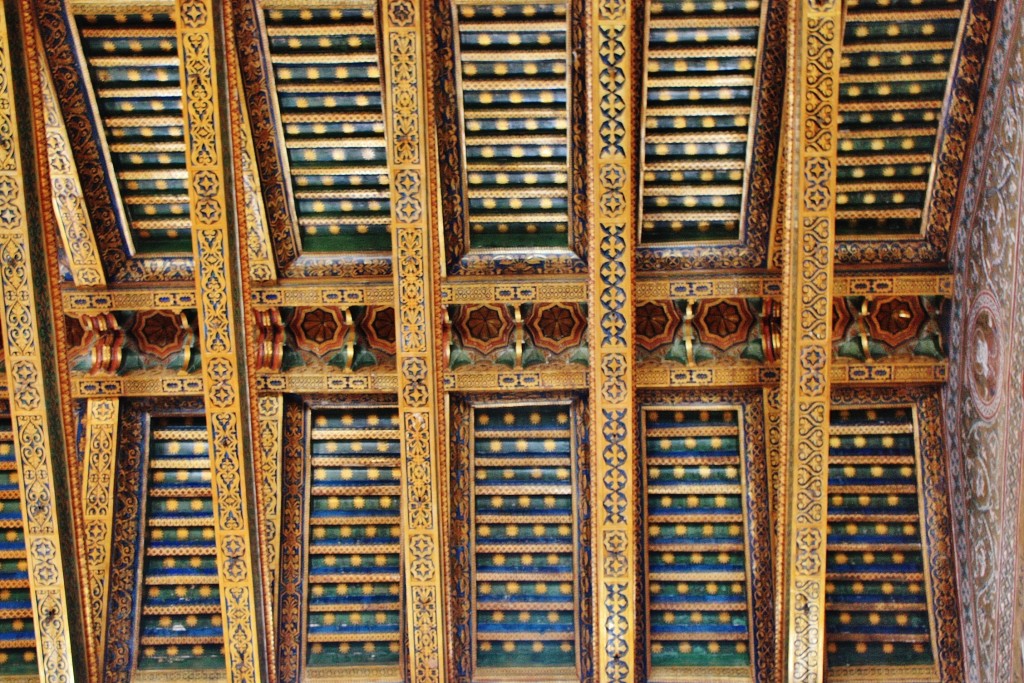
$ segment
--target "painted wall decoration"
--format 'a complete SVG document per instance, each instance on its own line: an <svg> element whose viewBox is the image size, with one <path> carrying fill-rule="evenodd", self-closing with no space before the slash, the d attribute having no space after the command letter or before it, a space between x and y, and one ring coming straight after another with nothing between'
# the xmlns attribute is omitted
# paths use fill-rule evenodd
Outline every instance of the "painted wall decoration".
<svg viewBox="0 0 1024 683"><path fill-rule="evenodd" d="M1024 418L1024 345L1019 340L1024 327L1024 205L1022 201L1024 140L1024 3L1017 0L1003 3L993 34L990 64L950 260L956 279L950 331L950 378L944 401L947 423L959 575L962 599L967 680L985 683L1023 679L1021 640L1024 617L1024 549L1021 520L1022 451L1019 437Z"/></svg>

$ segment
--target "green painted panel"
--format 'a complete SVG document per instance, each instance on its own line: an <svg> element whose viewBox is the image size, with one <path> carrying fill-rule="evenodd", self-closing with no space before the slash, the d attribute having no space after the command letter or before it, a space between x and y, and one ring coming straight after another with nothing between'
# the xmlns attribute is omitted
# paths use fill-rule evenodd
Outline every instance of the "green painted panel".
<svg viewBox="0 0 1024 683"><path fill-rule="evenodd" d="M922 540L917 459L912 408L832 410L829 464L829 494L826 605L827 658L830 667L877 665L883 667L929 664L933 661Z"/></svg>
<svg viewBox="0 0 1024 683"><path fill-rule="evenodd" d="M744 500L744 474L741 459L739 412L735 408L700 410L668 407L644 411L643 436L645 445L648 599L652 675L660 680L674 680L673 670L709 667L738 668L739 676L750 676L750 635L748 596L747 529Z"/></svg>
<svg viewBox="0 0 1024 683"><path fill-rule="evenodd" d="M144 670L172 670L217 669L224 667L223 629L217 567L210 464L206 428L202 418L162 417L152 419L148 461L144 551L142 575L138 668Z"/></svg>
<svg viewBox="0 0 1024 683"><path fill-rule="evenodd" d="M178 49L175 24L169 14L148 12L119 14L83 14L75 17L118 187L134 246L139 255L191 254L192 250Z"/></svg>

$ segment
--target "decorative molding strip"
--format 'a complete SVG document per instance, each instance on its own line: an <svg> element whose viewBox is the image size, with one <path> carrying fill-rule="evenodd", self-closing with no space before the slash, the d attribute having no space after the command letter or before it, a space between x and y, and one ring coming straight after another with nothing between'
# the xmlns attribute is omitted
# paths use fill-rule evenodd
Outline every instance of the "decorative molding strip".
<svg viewBox="0 0 1024 683"><path fill-rule="evenodd" d="M442 285L441 294L443 304L557 302L583 302L587 300L587 284L585 278L574 278L537 282L522 281L515 284L496 284L492 282L454 281L450 280Z"/></svg>
<svg viewBox="0 0 1024 683"><path fill-rule="evenodd" d="M94 653L98 659L97 670L102 670L102 654L105 648L106 618L109 599L109 577L113 536L114 481L120 401L116 398L94 398L87 401L83 485L86 556L86 588L88 592L88 609L92 610Z"/></svg>
<svg viewBox="0 0 1024 683"><path fill-rule="evenodd" d="M220 11L213 0L178 0L176 18L182 72L185 133L194 256L206 409L213 480L213 503L228 682L233 683L262 681L265 664L259 583L256 549L251 547L249 495L246 472L249 421L245 407L248 401L244 377L239 369L237 308L241 294L231 262L230 227L231 212L226 201L225 161L227 156L217 74L220 65L216 45L219 34L216 24Z"/></svg>
<svg viewBox="0 0 1024 683"><path fill-rule="evenodd" d="M733 297L781 297L783 293L783 284L781 279L775 276L742 275L733 277L710 276L700 279L669 277L646 277L638 279L636 287L637 301L675 300ZM944 273L922 274L836 274L833 279L833 296L908 295L952 295L952 275Z"/></svg>
<svg viewBox="0 0 1024 683"><path fill-rule="evenodd" d="M443 304L563 302L586 301L586 282L581 279L563 279L533 283L505 285L456 279L444 283L440 289ZM730 278L710 277L700 280L673 278L642 278L636 284L637 301L677 300L734 297L779 297L782 293L781 279L773 276L739 276ZM87 291L68 287L63 289L62 298L66 314L74 315L123 310L179 310L197 307L196 293L192 289L144 287ZM391 281L370 281L360 284L319 285L313 286L285 285L252 288L252 304L257 307L340 305L386 305L394 302L394 287ZM947 274L906 275L902 274L835 275L833 292L835 296L898 295L952 295L952 277Z"/></svg>
<svg viewBox="0 0 1024 683"><path fill-rule="evenodd" d="M780 382L780 370L777 365L683 366L675 362L644 362L635 367L636 386L643 389L698 387L774 386ZM589 368L581 366L516 371L467 369L443 372L444 390L453 392L580 389L588 387ZM398 382L396 373L306 373L293 371L289 373L259 374L255 377L256 391L263 392L308 393L372 393L397 391ZM945 361L908 362L835 363L830 370L831 381L838 385L944 383L947 378L949 364ZM161 391L152 380L131 377L107 379L89 378L76 379L75 396L104 395L142 396L155 395ZM167 389L187 394L200 392L187 390L180 376L176 378L167 377L161 380ZM124 394L103 386L124 382Z"/></svg>
<svg viewBox="0 0 1024 683"><path fill-rule="evenodd" d="M782 656L786 639L779 630L784 627L786 578L785 573L785 554L781 546L785 537L785 494L787 478L783 420L782 392L778 385L763 388L767 465L770 520L772 580L774 599L771 609L775 636L775 641L772 665L776 673L775 680L782 681L780 668L783 662Z"/></svg>
<svg viewBox="0 0 1024 683"><path fill-rule="evenodd" d="M383 372L376 369L371 372L347 373L339 371L326 372L323 368L311 373L298 372L258 374L254 377L255 391L263 393L296 393L300 394L317 393L331 394L342 393L393 393L398 391L398 375L395 371Z"/></svg>
<svg viewBox="0 0 1024 683"><path fill-rule="evenodd" d="M779 380L779 370L777 366L742 365L728 366L701 366L687 367L673 363L644 363L636 365L636 385L642 388L662 388L720 386L762 386L768 384L777 384Z"/></svg>
<svg viewBox="0 0 1024 683"><path fill-rule="evenodd" d="M587 91L591 93L589 161L593 234L590 240L591 287L589 308L596 324L590 325L592 364L590 395L594 408L592 434L595 468L595 610L597 661L595 680L601 683L631 683L638 680L636 638L637 602L636 511L630 497L636 489L634 374L635 354L633 272L636 252L634 220L636 215L635 140L634 104L636 91L635 4L618 0L599 0L589 4Z"/></svg>
<svg viewBox="0 0 1024 683"><path fill-rule="evenodd" d="M774 276L741 275L733 277L710 276L699 279L681 278L676 277L638 278L636 285L636 296L638 301L693 299L734 297L742 296L749 297L759 297L782 296L782 287L780 279Z"/></svg>
<svg viewBox="0 0 1024 683"><path fill-rule="evenodd" d="M71 384L72 398L180 396L203 396L203 378L198 375L186 375L162 371L142 371L126 376L103 376L72 377Z"/></svg>
<svg viewBox="0 0 1024 683"><path fill-rule="evenodd" d="M49 166L49 176L54 214L73 279L77 286L102 286L106 284L106 280L92 228L66 128L60 113L54 88L44 57L40 52L37 61L42 87L42 108L45 125Z"/></svg>
<svg viewBox="0 0 1024 683"><path fill-rule="evenodd" d="M477 391L544 390L559 390L584 389L588 387L588 369L582 366L567 368L555 368L540 370L509 371L505 370L475 370L446 372L443 377L445 390L462 392Z"/></svg>
<svg viewBox="0 0 1024 683"><path fill-rule="evenodd" d="M644 389L707 386L776 386L780 381L780 368L775 365L749 365L717 366L713 365L686 367L674 362L647 362L636 365L636 385ZM858 363L833 362L829 371L831 382L836 385L893 384L940 384L948 380L948 361L928 360L924 361L909 361ZM486 387L494 387L493 382Z"/></svg>
<svg viewBox="0 0 1024 683"><path fill-rule="evenodd" d="M281 544L281 516L282 464L284 403L282 394L256 397L258 432L254 441L260 452L255 461L259 469L256 473L259 496L260 541L263 546L264 571L262 576L265 596L276 596ZM268 633L276 633L277 623L276 609L266 609L265 614L265 629Z"/></svg>
<svg viewBox="0 0 1024 683"><path fill-rule="evenodd" d="M424 0L387 0L381 10L381 24L388 165L390 173L395 301L397 324L398 405L401 426L402 496L402 544L404 560L407 676L412 683L439 683L447 678L444 647L444 579L441 562L441 446L439 361L440 313L437 306L441 257L430 186L429 140L425 35Z"/></svg>
<svg viewBox="0 0 1024 683"><path fill-rule="evenodd" d="M264 282L276 280L277 272L271 236L256 164L256 156L247 111L244 106L239 106L236 113L239 118L238 130L241 152L239 160L240 170L240 180L244 199L243 206L244 224L247 236L246 244L248 251L248 277L255 282ZM242 89L239 72L235 69L231 76L237 82L237 91Z"/></svg>
<svg viewBox="0 0 1024 683"><path fill-rule="evenodd" d="M833 362L830 371L832 385L863 384L904 384L945 383L948 378L948 363L944 361L927 361L925 362L908 362L896 363L876 362L865 364L850 364L839 362Z"/></svg>
<svg viewBox="0 0 1024 683"><path fill-rule="evenodd" d="M309 306L326 305L335 306L376 304L377 305L389 305L394 303L394 282L380 280L358 284L345 284L295 287L285 285L270 287L254 287L252 291L252 304L257 307L284 306Z"/></svg>
<svg viewBox="0 0 1024 683"><path fill-rule="evenodd" d="M14 59L5 12L0 11L0 188L0 247L4 255L0 268L3 343L7 378L14 388L10 405L24 532L40 680L66 683L85 676L87 651L77 603L79 568L70 538L74 536L70 517L59 508L67 502L66 474L61 471L66 465L64 433L56 427L61 408L55 380L56 367L43 356L53 333L48 321L47 272L41 262L42 230L31 233L24 186L25 169L19 151L19 129L15 111Z"/></svg>
<svg viewBox="0 0 1024 683"><path fill-rule="evenodd" d="M151 288L146 287L118 290L84 291L66 288L61 293L65 313L74 316L112 311L129 310L167 310L178 311L197 307L196 293L194 288L181 289Z"/></svg>
<svg viewBox="0 0 1024 683"><path fill-rule="evenodd" d="M847 296L894 295L909 296L914 295L925 296L934 295L953 296L953 276L949 274L923 274L919 275L903 274L874 274L870 275L837 275L833 278L833 297Z"/></svg>
<svg viewBox="0 0 1024 683"><path fill-rule="evenodd" d="M838 141L838 102L843 0L801 0L791 7L791 31L796 45L788 64L797 71L793 77L796 110L792 122L793 152L788 175L792 184L792 202L783 241L783 335L781 372L783 441L788 472L785 549L787 582L783 631L789 635L784 678L793 683L813 683L824 679L827 474L832 295Z"/></svg>

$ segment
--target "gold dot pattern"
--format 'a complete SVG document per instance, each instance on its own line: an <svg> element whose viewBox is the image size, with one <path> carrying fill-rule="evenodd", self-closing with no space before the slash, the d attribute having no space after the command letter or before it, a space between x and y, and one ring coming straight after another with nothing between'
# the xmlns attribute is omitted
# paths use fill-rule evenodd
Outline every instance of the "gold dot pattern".
<svg viewBox="0 0 1024 683"><path fill-rule="evenodd" d="M308 583L306 626L306 662L309 667L385 666L399 679L401 612L400 520L401 470L397 411L392 407L351 407L343 410L329 409L313 410L310 449L310 497L306 539Z"/></svg>
<svg viewBox="0 0 1024 683"><path fill-rule="evenodd" d="M747 527L743 511L744 469L741 461L739 413L734 409L659 408L643 411L642 429L646 447L647 560L652 673L691 666L749 667L750 622L747 595L749 569L746 561Z"/></svg>
<svg viewBox="0 0 1024 683"><path fill-rule="evenodd" d="M151 420L147 474L146 514L144 530L138 668L143 669L215 669L224 667L223 629L216 558L210 465L206 427L202 418L160 417Z"/></svg>
<svg viewBox="0 0 1024 683"><path fill-rule="evenodd" d="M880 408L870 409L832 410L829 445L826 593L826 634L829 667L877 665L893 672L899 665L927 665L933 661L927 597L924 588L928 569L923 556L916 440L912 408Z"/></svg>
<svg viewBox="0 0 1024 683"><path fill-rule="evenodd" d="M642 243L663 243L739 239L741 207L753 99L762 4L758 1L702 1L655 2L651 4L645 87L643 186Z"/></svg>
<svg viewBox="0 0 1024 683"><path fill-rule="evenodd" d="M510 246L568 247L569 150L567 23L565 3L486 5L455 2L458 24L465 167L467 182L469 244L483 249Z"/></svg>
<svg viewBox="0 0 1024 683"><path fill-rule="evenodd" d="M889 0L857 0L847 5L840 78L840 123L837 198L837 235L848 238L916 234L921 230L925 200L963 0L922 0L894 3Z"/></svg>
<svg viewBox="0 0 1024 683"><path fill-rule="evenodd" d="M293 197L304 250L311 252L390 252L390 183L387 163L380 66L377 49L377 22L372 4L364 6L334 9L268 10L265 14L270 55L292 183Z"/></svg>
<svg viewBox="0 0 1024 683"><path fill-rule="evenodd" d="M146 255L180 255L192 252L178 47L174 22L170 15L158 13L77 15L76 22L106 141L132 242L138 253Z"/></svg>
<svg viewBox="0 0 1024 683"><path fill-rule="evenodd" d="M472 566L475 637L475 660L478 670L544 666L572 674L576 655L577 622L574 609L576 570L574 557L575 525L575 496L573 491L571 431L567 405L522 405L509 407L479 407L475 409L471 530L474 537Z"/></svg>

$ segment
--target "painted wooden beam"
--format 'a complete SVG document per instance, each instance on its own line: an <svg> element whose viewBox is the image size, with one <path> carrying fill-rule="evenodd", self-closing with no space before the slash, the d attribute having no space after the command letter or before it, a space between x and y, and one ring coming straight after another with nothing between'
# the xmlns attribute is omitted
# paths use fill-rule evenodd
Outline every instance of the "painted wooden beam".
<svg viewBox="0 0 1024 683"><path fill-rule="evenodd" d="M786 495L784 631L787 638L784 680L803 683L822 681L824 675L827 469L831 355L831 323L835 229L840 51L842 36L842 0L800 0L792 5L790 28L793 39L789 63L794 102L788 175L790 201L783 241L783 357L781 365L782 423Z"/></svg>
<svg viewBox="0 0 1024 683"><path fill-rule="evenodd" d="M275 282L277 278L276 263L267 215L260 186L248 110L244 101L241 71L235 36L237 24L234 5L226 2L224 9L226 88L230 118L235 204L242 209L236 217L239 223L237 251L241 276L239 292L245 338L245 369L248 377L255 379L261 348L252 288L257 283ZM266 665L271 681L278 675L278 636L280 632L276 583L279 561L281 520L283 397L279 394L259 394L256 381L249 384L250 417L254 444L252 466L256 512L257 545L261 561L259 581L264 608L262 628L265 640Z"/></svg>
<svg viewBox="0 0 1024 683"><path fill-rule="evenodd" d="M51 186L53 210L67 259L67 264L75 284L81 287L102 287L107 283L92 227L66 128L60 112L52 80L43 55L39 53L36 60L42 87L42 107L47 140L49 181Z"/></svg>
<svg viewBox="0 0 1024 683"><path fill-rule="evenodd" d="M230 142L226 134L226 115L220 90L224 81L222 14L215 0L177 0L176 20L182 69L184 121L201 353L212 475L217 558L224 631L227 681L237 683L267 680L261 572L255 532L254 477L248 457L252 452L248 386L244 352L244 327L240 318L241 278L235 247L237 236L234 211L227 201Z"/></svg>
<svg viewBox="0 0 1024 683"><path fill-rule="evenodd" d="M634 32L635 4L618 0L597 0L589 4L587 90L591 93L590 122L590 234L589 247L592 370L589 377L593 419L591 432L595 459L595 586L597 646L597 680L603 683L632 683L639 680L636 659L637 562L635 496L636 490L634 376L634 286L633 277L636 231L634 103L636 49Z"/></svg>
<svg viewBox="0 0 1024 683"><path fill-rule="evenodd" d="M86 426L83 485L86 561L85 585L88 607L91 611L93 627L92 637L97 658L101 658L105 648L106 620L109 591L109 577L113 536L114 486L120 400L116 398L96 398L88 400L85 414ZM97 661L97 671L102 670L102 659Z"/></svg>
<svg viewBox="0 0 1024 683"><path fill-rule="evenodd" d="M23 120L21 130L15 104L28 102L27 69L37 66L24 60L19 6L10 0L0 3L0 255L0 314L7 379L11 387L10 405L27 560L40 681L86 680L89 666L79 586L79 558L75 551L73 513L69 461L73 459L62 426L64 417L57 362L53 352L54 322L50 302L50 274L38 207L26 195L34 189L33 157L29 120Z"/></svg>
<svg viewBox="0 0 1024 683"><path fill-rule="evenodd" d="M438 217L430 191L430 174L437 166L428 159L434 153L428 127L424 0L386 0L381 11L388 167L390 172L393 248L392 256L397 324L398 403L401 424L402 484L402 546L409 676L413 683L446 681L443 610L444 592L441 557L440 469L442 426L439 421L442 401L437 343L440 337L440 254Z"/></svg>
<svg viewBox="0 0 1024 683"><path fill-rule="evenodd" d="M259 518L264 567L263 580L266 599L273 600L277 593L277 577L280 559L282 502L282 466L284 399L281 394L256 396L258 433L255 440L258 451L255 457L259 507ZM267 605L266 629L274 633L268 633L268 650L275 648L278 619L274 605ZM270 652L272 668L277 652Z"/></svg>

